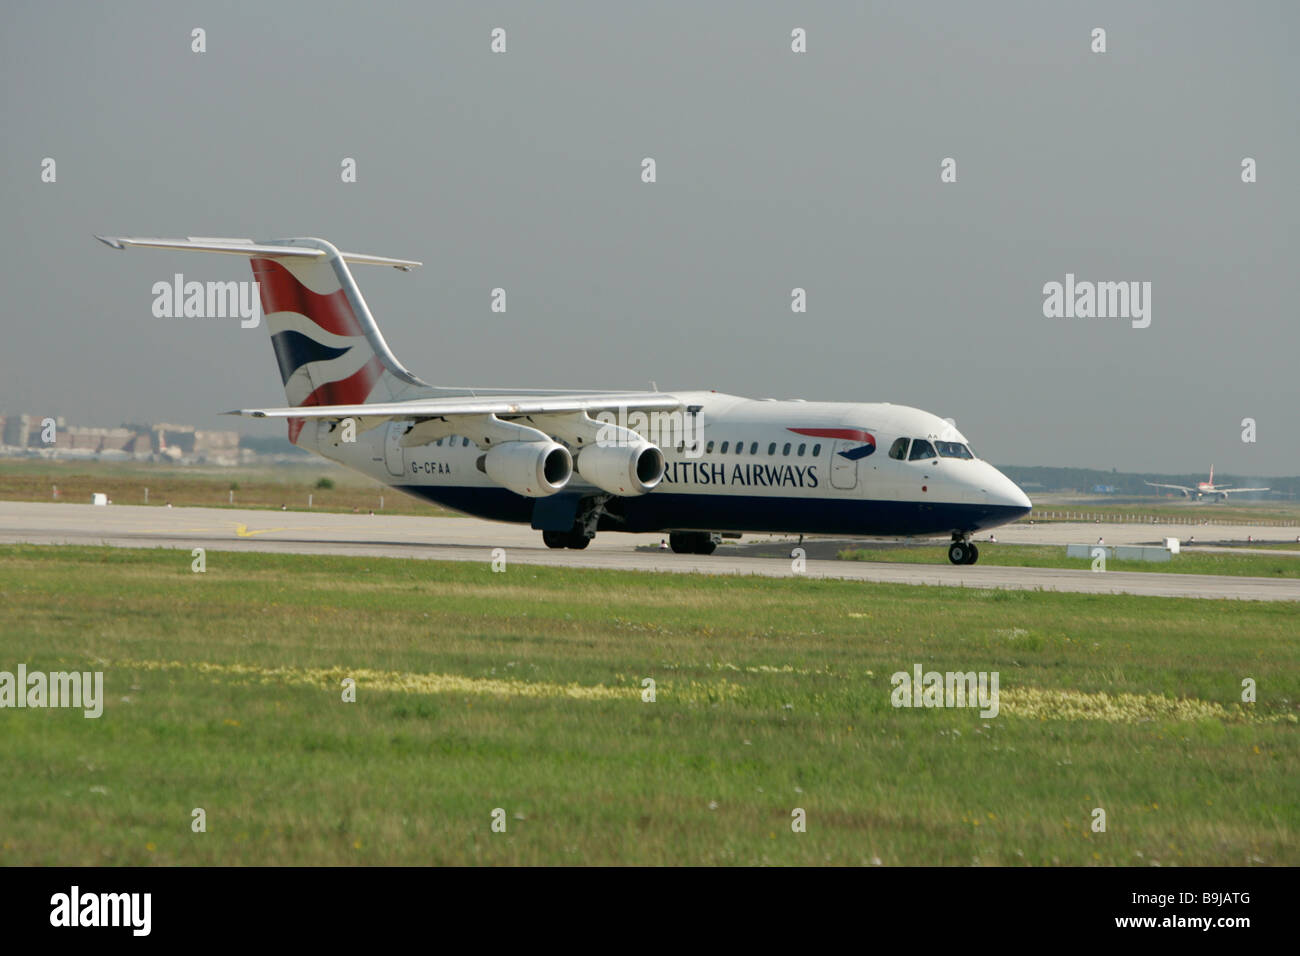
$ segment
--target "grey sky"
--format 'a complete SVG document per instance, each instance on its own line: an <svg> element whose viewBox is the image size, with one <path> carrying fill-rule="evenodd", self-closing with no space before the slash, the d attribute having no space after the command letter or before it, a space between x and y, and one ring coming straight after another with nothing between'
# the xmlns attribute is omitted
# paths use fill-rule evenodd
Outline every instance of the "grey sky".
<svg viewBox="0 0 1300 956"><path fill-rule="evenodd" d="M1296 279L1299 242L1296 3L500 4L314 3L7 3L0 17L2 93L0 280L6 293L0 412L53 412L85 424L170 420L268 435L283 426L218 417L228 407L285 403L265 329L241 330L236 320L154 319L150 285L179 271L192 280L251 278L242 259L177 252L111 252L90 235L323 236L347 250L424 260L416 273L359 267L354 272L395 354L416 373L437 384L715 388L748 396L909 403L955 419L984 457L1007 463L1268 474L1299 473ZM1152 282L1152 326L1138 331L1121 319L1045 319L1041 286L1070 272L1083 280ZM489 30L507 29L508 53L489 53ZM791 314L790 290L807 288L809 313ZM790 53L790 30L808 30L808 54ZM957 159L958 183L939 183L940 160ZM1258 444L1240 442L1241 418L1258 420ZM342 157L358 160L358 183L340 183ZM494 286L508 290L508 313L488 311ZM1109 53L1089 53L1090 32L1105 27ZM1259 183L1241 183L1240 161L1257 159ZM190 53L190 30L206 28L208 52ZM657 159L658 183L639 181L644 156ZM44 156L57 160L57 184L39 181Z"/></svg>

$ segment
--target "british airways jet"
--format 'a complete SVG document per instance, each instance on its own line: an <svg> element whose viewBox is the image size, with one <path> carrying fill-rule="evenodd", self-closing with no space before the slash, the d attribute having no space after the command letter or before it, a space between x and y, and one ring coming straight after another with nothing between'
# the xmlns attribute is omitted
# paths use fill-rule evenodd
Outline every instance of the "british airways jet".
<svg viewBox="0 0 1300 956"><path fill-rule="evenodd" d="M419 262L341 252L327 240L95 237L116 249L148 247L248 256L289 406L240 410L231 414L287 421L290 442L417 497L482 518L532 524L550 548L585 548L598 531L666 532L676 553L711 554L721 538L747 532L895 536L950 536L949 561L972 565L979 556L971 534L1017 520L1030 512L1031 502L1018 486L974 452L949 420L901 405L754 400L713 392L567 392L430 386L407 370L390 351L351 274L349 263L414 268Z"/></svg>

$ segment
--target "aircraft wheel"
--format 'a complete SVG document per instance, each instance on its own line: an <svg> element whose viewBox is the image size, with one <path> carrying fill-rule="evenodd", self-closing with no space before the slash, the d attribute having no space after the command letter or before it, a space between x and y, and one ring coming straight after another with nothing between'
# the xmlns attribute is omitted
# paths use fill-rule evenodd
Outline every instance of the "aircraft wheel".
<svg viewBox="0 0 1300 956"><path fill-rule="evenodd" d="M953 542L948 551L948 556L951 563L955 565L960 565L968 563L968 545L961 542Z"/></svg>
<svg viewBox="0 0 1300 956"><path fill-rule="evenodd" d="M555 549L561 549L567 547L569 543L569 536L567 533L558 531L543 531L543 541L548 548Z"/></svg>
<svg viewBox="0 0 1300 956"><path fill-rule="evenodd" d="M716 549L717 545L712 539L711 535L705 533L697 541L696 554L707 555L714 553Z"/></svg>
<svg viewBox="0 0 1300 956"><path fill-rule="evenodd" d="M973 543L967 544L967 557L964 563L968 565L973 565L977 562L979 555L978 547Z"/></svg>
<svg viewBox="0 0 1300 956"><path fill-rule="evenodd" d="M574 531L568 537L567 546L572 549L578 550L582 550L586 548L590 542L590 538L580 531Z"/></svg>
<svg viewBox="0 0 1300 956"><path fill-rule="evenodd" d="M692 535L685 533L670 533L669 538L670 549L675 553L684 554L694 553Z"/></svg>

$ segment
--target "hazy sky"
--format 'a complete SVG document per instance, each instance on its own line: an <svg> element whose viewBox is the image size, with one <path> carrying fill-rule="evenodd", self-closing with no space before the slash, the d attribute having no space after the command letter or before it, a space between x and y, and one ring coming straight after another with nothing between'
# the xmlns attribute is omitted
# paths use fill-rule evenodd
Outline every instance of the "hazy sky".
<svg viewBox="0 0 1300 956"><path fill-rule="evenodd" d="M956 420L981 455L998 462L1257 474L1300 474L1297 278L1300 247L1297 3L561 3L10 3L0 13L1 280L5 293L0 412L60 413L76 424L175 421L269 435L284 426L218 417L232 407L285 404L266 329L242 330L236 320L155 319L150 286L178 271L198 281L251 278L244 259L177 252L109 251L91 234L326 237L345 250L424 260L413 274L360 266L354 272L395 354L434 384L710 388L749 396L908 403ZM1044 318L1042 286L1069 273L1081 280L1151 282L1151 327L1135 330L1127 320ZM807 289L808 313L791 314L791 288ZM506 288L508 312L490 312L490 289ZM507 53L490 53L491 28L507 30ZM806 28L808 53L790 52L792 28ZM1242 418L1258 420L1258 443L1241 442ZM342 158L357 159L358 182L341 183ZM1258 161L1258 183L1241 182L1242 158ZM1108 53L1090 52L1092 28L1105 28ZM957 183L939 182L944 157L957 160ZM642 158L656 159L658 182L641 183ZM191 53L192 28L206 29L207 53ZM57 182L41 183L42 158L56 159Z"/></svg>

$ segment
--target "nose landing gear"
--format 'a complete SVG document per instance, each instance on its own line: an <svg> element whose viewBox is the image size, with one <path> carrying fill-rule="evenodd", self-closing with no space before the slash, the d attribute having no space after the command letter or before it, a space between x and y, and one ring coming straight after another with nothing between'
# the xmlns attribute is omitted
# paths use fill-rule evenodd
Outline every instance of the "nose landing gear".
<svg viewBox="0 0 1300 956"><path fill-rule="evenodd" d="M953 541L948 551L948 558L953 565L974 565L978 559L979 553L977 546L969 540L969 536L954 534Z"/></svg>

